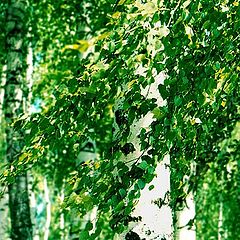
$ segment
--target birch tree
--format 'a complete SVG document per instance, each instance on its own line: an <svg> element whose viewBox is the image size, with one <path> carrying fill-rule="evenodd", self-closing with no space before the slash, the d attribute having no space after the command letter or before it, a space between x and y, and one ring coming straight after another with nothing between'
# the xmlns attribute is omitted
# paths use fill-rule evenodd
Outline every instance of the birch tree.
<svg viewBox="0 0 240 240"><path fill-rule="evenodd" d="M6 32L7 65L7 67L5 90L3 109L5 117L6 127L5 129L6 133L6 157L11 172L13 172L15 167L14 167L13 163L18 160L24 143L24 133L21 131L16 131L13 126L14 121L24 113L24 98L27 99L27 91L24 79L24 73L26 69L26 57L27 51L26 44L27 22L27 17L28 1L23 1L14 0L10 1L7 9ZM10 183L8 188L9 196L9 203L11 223L12 226L11 231L11 238L21 240L32 239L32 229L30 215L30 211L28 195L28 187L27 176L26 172L18 176Z"/></svg>

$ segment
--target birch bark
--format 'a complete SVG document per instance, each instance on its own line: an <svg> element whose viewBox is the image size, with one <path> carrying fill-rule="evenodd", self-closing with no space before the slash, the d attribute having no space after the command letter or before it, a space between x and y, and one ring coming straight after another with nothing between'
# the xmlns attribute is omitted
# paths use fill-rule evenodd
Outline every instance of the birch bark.
<svg viewBox="0 0 240 240"><path fill-rule="evenodd" d="M6 185L5 187L4 185L0 187L0 191L2 191L4 195L0 197L0 239L9 239L8 226L9 219L8 202L8 195L6 191ZM3 117L3 109L4 91L4 87L6 83L6 65L4 65L2 69L0 91L0 131L1 137L0 142L1 140L0 147L0 152L2 161L0 166L6 164L5 149L5 143L4 145L5 140L5 136L4 131L5 131L4 126Z"/></svg>
<svg viewBox="0 0 240 240"><path fill-rule="evenodd" d="M26 62L25 60L27 52L24 42L27 30L26 18L27 14L27 8L28 4L27 0L10 0L8 6L6 24L6 36L7 58L7 67L5 93L3 107L6 125L6 159L10 166L11 171L14 171L14 167L12 164L19 156L24 143L24 137L22 132L14 130L13 125L14 120L22 114L24 113L24 104L23 99L25 94L26 87L24 84L23 76L26 69ZM8 188L9 196L9 204L11 223L12 228L11 235L12 240L27 240L32 239L32 227L30 214L27 173L23 173L22 175L17 176L14 183L10 184Z"/></svg>
<svg viewBox="0 0 240 240"><path fill-rule="evenodd" d="M170 206L170 156L167 154L157 166L155 170L156 177L141 190L141 195L137 204L131 216L141 219L141 221L135 222L130 222L128 231L117 237L116 239L145 239L149 240L153 239L160 240L171 240L173 236L172 210ZM141 159L143 152L141 149L141 143L138 136L143 128L148 132L151 124L154 120L153 113L149 112L147 114L138 120L134 121L130 128L130 134L127 142L134 144L135 151L127 155L123 155L119 160L127 163L128 167L131 168L133 163L132 159ZM148 99L157 99L157 107L164 106L166 103L161 97L158 90L158 85L164 83L165 76L162 72L154 75L155 82L149 85L144 89L141 90L141 95L146 97ZM153 190L149 190L150 185L154 186ZM122 105L118 103L117 110ZM114 127L118 132L117 126ZM153 156L148 154L150 158ZM160 202L163 204L158 204Z"/></svg>

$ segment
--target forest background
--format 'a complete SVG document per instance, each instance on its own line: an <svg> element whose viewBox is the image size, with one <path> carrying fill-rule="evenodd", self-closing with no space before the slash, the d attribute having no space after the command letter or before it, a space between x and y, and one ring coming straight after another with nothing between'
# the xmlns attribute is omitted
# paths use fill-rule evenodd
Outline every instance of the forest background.
<svg viewBox="0 0 240 240"><path fill-rule="evenodd" d="M0 2L0 55L1 87L0 91L1 135L1 185L0 239L14 239L18 240L39 239L185 239L187 235L192 239L238 239L240 234L240 182L239 141L240 137L239 102L239 51L240 7L238 1L230 0L186 0L170 1L158 0L144 1L138 0L62 1L5 0ZM147 220L155 219L157 214L157 229ZM188 212L187 220L181 217ZM143 211L141 207L155 211ZM148 201L144 200L144 195L148 195Z"/></svg>

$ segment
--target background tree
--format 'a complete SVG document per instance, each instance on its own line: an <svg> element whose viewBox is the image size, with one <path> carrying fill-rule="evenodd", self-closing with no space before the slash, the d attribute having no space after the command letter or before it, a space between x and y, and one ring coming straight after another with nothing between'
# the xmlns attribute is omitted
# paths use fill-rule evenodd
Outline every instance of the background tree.
<svg viewBox="0 0 240 240"><path fill-rule="evenodd" d="M0 83L1 81L0 88L0 141L0 168L3 169L6 164L5 151L5 140L4 123L3 110L4 90L4 86L6 82L6 49L4 48L5 44L5 20L6 4L1 2L0 7L1 11L0 18L0 33L1 31L0 38L0 43L1 47L0 52L0 64L1 76ZM8 234L8 198L7 194L4 190L6 189L6 185L7 184L3 183L0 188L0 238L2 239L7 238ZM5 194L2 193L5 192Z"/></svg>
<svg viewBox="0 0 240 240"><path fill-rule="evenodd" d="M28 92L24 80L24 72L26 69L26 52L27 14L28 1L16 1L12 0L7 6L6 21L6 47L7 51L6 55L7 61L5 92L3 106L5 119L6 143L6 159L9 164L10 172L13 172L15 167L13 162L17 162L24 145L24 134L21 130L17 131L15 130L13 125L14 121L24 113L24 107ZM32 228L30 216L27 176L26 172L20 174L14 179L10 178L8 179L9 183L8 189L9 197L9 205L12 229L11 230L11 238L20 240L23 239L32 239Z"/></svg>

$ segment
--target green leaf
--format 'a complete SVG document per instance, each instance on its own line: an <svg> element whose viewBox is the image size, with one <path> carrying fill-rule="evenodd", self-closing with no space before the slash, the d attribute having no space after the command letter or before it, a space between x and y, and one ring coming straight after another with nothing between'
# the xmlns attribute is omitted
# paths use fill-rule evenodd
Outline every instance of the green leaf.
<svg viewBox="0 0 240 240"><path fill-rule="evenodd" d="M165 85L160 84L158 87L159 92L161 96L163 99L167 99L169 95L169 93Z"/></svg>
<svg viewBox="0 0 240 240"><path fill-rule="evenodd" d="M150 190L150 191L154 189L154 185L150 185L148 189Z"/></svg>
<svg viewBox="0 0 240 240"><path fill-rule="evenodd" d="M147 162L144 160L139 164L136 166L142 169L142 170L146 170L149 166Z"/></svg>
<svg viewBox="0 0 240 240"><path fill-rule="evenodd" d="M165 115L165 114L162 110L162 108L157 107L153 109L152 112L154 116L152 116L158 120L162 119Z"/></svg>
<svg viewBox="0 0 240 240"><path fill-rule="evenodd" d="M180 106L182 104L182 100L179 96L175 96L174 98L174 102L175 106Z"/></svg>
<svg viewBox="0 0 240 240"><path fill-rule="evenodd" d="M13 184L16 180L13 176L7 176L7 178L6 179L9 184Z"/></svg>
<svg viewBox="0 0 240 240"><path fill-rule="evenodd" d="M85 239L89 239L89 232L84 230L85 231L81 231L79 235L79 238L80 240Z"/></svg>
<svg viewBox="0 0 240 240"><path fill-rule="evenodd" d="M120 190L119 188L119 192L122 198L124 198L126 195L126 190L121 188Z"/></svg>
<svg viewBox="0 0 240 240"><path fill-rule="evenodd" d="M214 66L213 64L213 69L216 70L220 70L221 67L219 62L215 62Z"/></svg>
<svg viewBox="0 0 240 240"><path fill-rule="evenodd" d="M141 190L144 189L145 185L146 185L144 181L140 179L137 181L138 186Z"/></svg>
<svg viewBox="0 0 240 240"><path fill-rule="evenodd" d="M114 209L117 213L118 212L123 209L123 208L125 205L123 201L120 201Z"/></svg>
<svg viewBox="0 0 240 240"><path fill-rule="evenodd" d="M89 221L88 221L85 228L88 232L89 231L93 229L93 224Z"/></svg>

